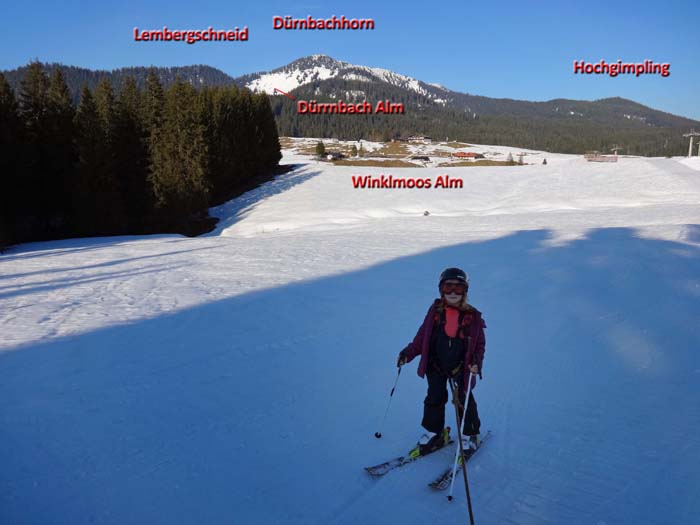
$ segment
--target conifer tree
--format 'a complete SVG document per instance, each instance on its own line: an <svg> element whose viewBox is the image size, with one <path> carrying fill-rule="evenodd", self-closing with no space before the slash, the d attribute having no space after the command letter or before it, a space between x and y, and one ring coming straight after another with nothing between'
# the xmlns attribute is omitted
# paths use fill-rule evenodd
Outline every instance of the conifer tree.
<svg viewBox="0 0 700 525"><path fill-rule="evenodd" d="M247 89L241 89L236 92L235 104L239 121L232 139L238 144L237 151L237 155L239 158L240 170L238 176L239 181L243 182L251 178L256 175L259 160L256 154L257 141L254 131L254 111L252 99L252 93Z"/></svg>
<svg viewBox="0 0 700 525"><path fill-rule="evenodd" d="M142 96L133 77L128 76L124 80L114 112L113 140L114 152L114 169L118 176L121 198L124 205L126 228L129 233L143 233L148 231L153 203L152 187L148 179L148 135L141 111L143 106Z"/></svg>
<svg viewBox="0 0 700 525"><path fill-rule="evenodd" d="M147 129L149 136L152 137L160 127L162 123L162 118L165 99L162 85L156 74L154 69L151 69L146 80L146 89L143 100L143 113L144 123Z"/></svg>
<svg viewBox="0 0 700 525"><path fill-rule="evenodd" d="M47 93L49 116L50 120L48 129L51 167L50 180L48 186L51 196L50 205L46 207L50 215L52 234L56 236L63 237L69 234L69 220L71 201L71 181L75 167L76 155L74 148L74 128L73 123L75 112L70 92L60 69L55 69L52 74Z"/></svg>
<svg viewBox="0 0 700 525"><path fill-rule="evenodd" d="M222 188L226 186L226 179L232 167L226 153L230 153L230 148L226 148L223 121L229 112L224 109L224 90L204 87L200 93L201 120L203 128L204 139L207 145L207 178L211 191L211 204L217 204L223 201L221 198Z"/></svg>
<svg viewBox="0 0 700 525"><path fill-rule="evenodd" d="M102 122L102 126L107 138L111 140L114 132L113 127L114 127L116 103L112 85L106 78L102 78L95 89L94 96L94 101L99 115Z"/></svg>
<svg viewBox="0 0 700 525"><path fill-rule="evenodd" d="M208 203L209 186L206 177L207 148L204 139L204 128L201 121L201 109L196 91L191 85L178 80L167 90L161 127L152 144L151 175L157 206L162 213L163 221L171 227L182 223L194 215L205 211Z"/></svg>
<svg viewBox="0 0 700 525"><path fill-rule="evenodd" d="M143 95L141 117L145 132L148 155L147 180L151 191L154 214L152 218L152 227L157 230L163 228L163 217L162 204L158 205L155 187L154 162L155 148L158 141L163 139L159 136L162 125L165 102L165 94L161 83L153 67L151 68L146 79L146 87Z"/></svg>
<svg viewBox="0 0 700 525"><path fill-rule="evenodd" d="M276 166L281 158L279 139L277 129L268 95L263 93L253 95L253 125L257 135L257 149L259 152L260 165L256 168L258 172L270 171Z"/></svg>
<svg viewBox="0 0 700 525"><path fill-rule="evenodd" d="M104 77L97 85L94 95L94 102L101 124L104 157L102 170L99 175L101 181L100 186L101 193L100 198L103 204L104 208L100 216L100 225L105 233L118 234L126 232L126 220L124 210L124 204L122 200L122 184L121 179L123 174L117 165L117 152L120 146L117 142L117 107L112 84Z"/></svg>
<svg viewBox="0 0 700 525"><path fill-rule="evenodd" d="M19 178L23 175L18 171L19 163L18 150L20 143L20 125L17 102L13 91L4 76L0 73L0 249L14 242L16 238L16 225L19 218L19 210L17 206L17 198L19 194Z"/></svg>
<svg viewBox="0 0 700 525"><path fill-rule="evenodd" d="M224 201L231 197L240 183L242 175L242 161L245 154L244 145L239 134L242 126L239 99L239 89L233 86L202 91L201 95L202 117L208 149L208 177L211 187L211 203L216 204Z"/></svg>
<svg viewBox="0 0 700 525"><path fill-rule="evenodd" d="M86 84L82 89L80 102L77 109L75 118L76 138L76 149L78 156L78 162L73 185L73 227L75 232L80 235L96 235L105 231L106 227L105 221L102 216L102 205L105 198L105 190L109 180L105 177L106 167L106 156L105 131L92 94Z"/></svg>
<svg viewBox="0 0 700 525"><path fill-rule="evenodd" d="M49 79L38 61L29 65L25 76L21 83L19 98L19 113L23 126L23 135L25 142L22 161L25 173L20 179L19 192L17 206L25 212L19 235L22 240L31 240L45 238L48 234L48 209L52 197L50 191L51 165L49 150L50 121L48 111L48 97Z"/></svg>
<svg viewBox="0 0 700 525"><path fill-rule="evenodd" d="M19 113L23 125L22 172L20 177L16 202L23 215L18 235L22 240L45 239L61 237L67 233L67 219L70 204L69 185L75 159L73 147L73 133L72 120L74 110L69 92L61 71L56 69L50 81L39 62L28 65L27 74L21 83Z"/></svg>
<svg viewBox="0 0 700 525"><path fill-rule="evenodd" d="M315 148L315 152L318 157L322 157L325 153L325 147L323 143L324 142L319 141L316 146Z"/></svg>
<svg viewBox="0 0 700 525"><path fill-rule="evenodd" d="M255 148L251 130L251 119L250 92L233 86L215 90L213 113L215 121L215 127L209 143L213 150L210 155L216 164L211 169L215 186L215 202L219 202L231 197L237 188L245 184L246 180L254 175L256 159L254 149Z"/></svg>
<svg viewBox="0 0 700 525"><path fill-rule="evenodd" d="M104 120L90 90L84 85L75 118L76 134L76 147L78 154L78 164L75 176L74 193L74 227L77 234L84 235L108 235L122 232L122 217L121 198L117 182L113 175L112 162Z"/></svg>

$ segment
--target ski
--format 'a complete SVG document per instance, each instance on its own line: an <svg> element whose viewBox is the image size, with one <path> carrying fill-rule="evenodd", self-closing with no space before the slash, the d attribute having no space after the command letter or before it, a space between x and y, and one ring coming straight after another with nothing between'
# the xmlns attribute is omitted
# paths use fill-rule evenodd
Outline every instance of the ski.
<svg viewBox="0 0 700 525"><path fill-rule="evenodd" d="M369 467L365 467L365 470L373 477L381 477L390 471L415 461L445 447L447 445L454 442L449 435L450 427L446 427L443 432L444 432L445 443L441 446L430 450L426 450L419 445L415 447L404 456L400 456L385 462Z"/></svg>
<svg viewBox="0 0 700 525"><path fill-rule="evenodd" d="M449 487L452 481L453 471L453 466L450 466L439 476L433 481L429 483L430 487L436 490L444 490ZM484 443L492 433L489 430L482 438L477 448L469 452L465 452L464 456L458 462L457 474L459 473L465 462L468 462L474 454L480 450Z"/></svg>

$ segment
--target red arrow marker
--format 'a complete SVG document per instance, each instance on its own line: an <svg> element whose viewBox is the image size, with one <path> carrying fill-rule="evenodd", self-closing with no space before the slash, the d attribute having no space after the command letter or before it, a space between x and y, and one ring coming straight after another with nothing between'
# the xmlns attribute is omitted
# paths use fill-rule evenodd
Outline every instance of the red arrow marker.
<svg viewBox="0 0 700 525"><path fill-rule="evenodd" d="M281 90L277 88L274 88L274 91L277 92L278 92L286 96L292 100L295 100L295 97L289 94L284 92Z"/></svg>

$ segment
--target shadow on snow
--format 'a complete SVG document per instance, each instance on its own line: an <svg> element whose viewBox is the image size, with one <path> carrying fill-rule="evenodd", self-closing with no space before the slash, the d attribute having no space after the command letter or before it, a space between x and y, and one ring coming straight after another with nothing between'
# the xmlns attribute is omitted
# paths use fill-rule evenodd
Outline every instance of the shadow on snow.
<svg viewBox="0 0 700 525"><path fill-rule="evenodd" d="M490 241L460 244L396 259L355 272L259 291L132 323L13 349L0 354L0 523L171 523L175 522L286 523L428 522L460 516L464 504L423 506L420 501L434 497L424 485L444 464L423 462L377 483L364 475L361 468L409 448L418 434L425 384L415 377L415 360L401 378L381 442L372 437L385 407L395 368L396 353L412 338L436 292L436 278L442 267L460 265L470 273L472 300L488 321L484 380L476 390L483 422L495 435L471 477L476 515L487 522L567 523L689 523L700 511L697 495L700 477L694 458L699 445L700 247L637 237L632 229L594 229L587 238L556 247L547 246L548 231L524 231Z"/></svg>

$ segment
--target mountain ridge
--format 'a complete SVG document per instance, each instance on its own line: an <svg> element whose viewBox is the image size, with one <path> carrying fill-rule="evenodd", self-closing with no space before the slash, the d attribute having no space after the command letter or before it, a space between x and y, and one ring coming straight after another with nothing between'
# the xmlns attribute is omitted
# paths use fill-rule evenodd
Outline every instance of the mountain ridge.
<svg viewBox="0 0 700 525"><path fill-rule="evenodd" d="M557 102L577 103L624 102L686 120L700 126L700 120L653 108L631 99L618 96L590 100L559 98L541 101L537 101L508 97L491 97L452 90L438 83L424 81L383 68L359 65L335 59L327 55L316 54L299 58L283 66L267 71L260 71L235 77L217 68L203 64L194 64L187 66L128 66L112 69L93 69L54 62L41 64L48 73L59 67L62 70L72 93L78 93L83 85L72 86L70 80L77 74L93 89L102 77L110 79L117 90L124 76L130 75L135 77L140 86L150 70L155 70L160 80L167 86L178 76L195 85L225 85L231 83L256 91L264 91L271 95L276 95L271 88L267 91L261 82L255 82L256 77L288 69L292 66L316 59L322 63L334 64L345 74L350 70L356 69L376 76L378 80L387 80L379 78L379 73L384 73L388 76L409 83L413 82L434 91L433 96L440 92L495 101L534 104L549 104ZM15 69L0 70L16 93L27 67L21 66ZM314 81L323 79L315 79L292 87L292 90ZM426 94L418 89L412 89L415 93ZM401 87L398 81L390 84ZM357 78L347 78L344 80L361 80Z"/></svg>
<svg viewBox="0 0 700 525"><path fill-rule="evenodd" d="M233 79L237 84L253 90L261 90L271 95L278 95L274 91L275 87L289 92L307 85L331 79L350 81L363 81L372 80L385 82L396 87L407 89L443 106L451 105L475 113L492 116L504 114L508 111L512 115L513 107L501 110L495 109L496 105L550 105L556 103L573 104L625 102L630 105L628 110L636 109L646 111L650 110L668 116L686 121L684 125L699 125L700 121L649 107L635 101L618 96L592 100L584 100L559 98L543 101L532 101L507 97L498 98L455 91L439 84L427 82L385 69L353 64L335 59L326 55L318 54L300 58L275 69L240 76ZM520 115L522 110L514 112ZM322 70L325 74L319 75ZM281 85L272 85L276 82Z"/></svg>
<svg viewBox="0 0 700 525"><path fill-rule="evenodd" d="M61 67L76 104L83 84L93 89L101 78L108 78L117 93L126 75L134 76L138 85L142 87L149 72L154 70L166 88L178 77L199 88L206 86L234 85L270 94L280 134L292 136L309 136L347 139L368 138L383 140L421 134L480 143L501 144L579 154L589 149L605 150L621 145L625 153L655 156L679 155L687 151L687 143L682 135L692 128L700 128L700 121L658 110L619 96L595 100L580 100L557 98L546 101L531 101L508 98L495 98L454 91L440 85L423 81L385 69L353 64L320 54L300 58L276 69L233 77L216 68L204 65L168 67L129 67L112 70L92 70L59 64L43 64L48 71ZM293 102L282 95L273 95L275 87L300 98L316 99L320 102L361 100L403 102L406 108L406 115L399 118L373 115L362 119L338 119L335 115L298 116ZM26 67L4 72L11 86L17 91Z"/></svg>
<svg viewBox="0 0 700 525"><path fill-rule="evenodd" d="M430 84L408 76L385 69L359 65L337 60L327 55L317 54L298 59L286 65L269 71L255 73L235 78L236 82L244 85L253 90L262 90L272 95L275 87L288 90L297 88L317 80L324 80L330 78L340 78L344 80L373 81L383 81L395 86L405 88L430 98L436 98L435 90L447 92L446 88ZM271 85L276 81L281 81L283 86Z"/></svg>

